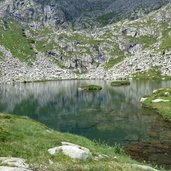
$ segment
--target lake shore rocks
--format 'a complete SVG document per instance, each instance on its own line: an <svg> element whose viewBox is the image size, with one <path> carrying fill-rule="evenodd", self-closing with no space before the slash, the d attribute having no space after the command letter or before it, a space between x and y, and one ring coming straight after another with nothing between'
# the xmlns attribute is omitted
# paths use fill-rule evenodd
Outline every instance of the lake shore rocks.
<svg viewBox="0 0 171 171"><path fill-rule="evenodd" d="M140 99L141 104L142 103L148 99L149 98L144 98L146 97Z"/></svg>
<svg viewBox="0 0 171 171"><path fill-rule="evenodd" d="M134 164L132 165L134 168L141 169L144 171L159 171L159 170L152 168L153 167L142 165Z"/></svg>
<svg viewBox="0 0 171 171"><path fill-rule="evenodd" d="M16 158L10 157L12 158L8 157L0 157L0 171L31 171L33 170L29 169L29 165L27 164L25 159L20 158Z"/></svg>
<svg viewBox="0 0 171 171"><path fill-rule="evenodd" d="M62 146L52 148L47 151L52 155L56 155L60 153L61 152L67 156L69 156L69 157L74 159L85 160L91 155L90 150L84 147L74 144L67 142L62 142Z"/></svg>

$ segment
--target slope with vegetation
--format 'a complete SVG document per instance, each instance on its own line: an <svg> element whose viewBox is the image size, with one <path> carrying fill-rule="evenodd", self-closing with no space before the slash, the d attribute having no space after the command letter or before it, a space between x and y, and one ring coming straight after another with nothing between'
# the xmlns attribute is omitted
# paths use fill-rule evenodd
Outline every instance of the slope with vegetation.
<svg viewBox="0 0 171 171"><path fill-rule="evenodd" d="M42 171L47 170L45 171L62 170L60 171L69 170L105 170L112 171L114 170L119 171L123 170L132 171L141 171L145 170L146 166L142 166L137 164L125 154L120 146L110 147L104 144L100 144L96 142L93 142L85 138L67 133L62 133L54 131L41 124L27 118L22 118L17 116L4 114L0 114L0 156L17 157L21 157L27 160L29 164L33 170ZM78 144L83 146L89 148L92 154L87 160L74 160L68 157L61 153L55 156L51 156L48 152L48 149L56 146L60 146L62 141L66 141ZM155 169L149 168L150 171ZM1 168L1 162L0 165Z"/></svg>

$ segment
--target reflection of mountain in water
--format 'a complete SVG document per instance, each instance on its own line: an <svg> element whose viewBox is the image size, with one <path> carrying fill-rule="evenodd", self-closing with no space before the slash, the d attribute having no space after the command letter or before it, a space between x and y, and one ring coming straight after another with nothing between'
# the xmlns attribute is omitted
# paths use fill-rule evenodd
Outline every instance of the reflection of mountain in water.
<svg viewBox="0 0 171 171"><path fill-rule="evenodd" d="M0 103L0 112L13 113L23 115L23 114L42 122L54 129L83 135L93 139L99 139L114 145L115 142L126 143L152 140L165 139L162 135L163 131L169 134L171 133L165 123L162 122L159 116L150 111L143 111L140 106L139 100L141 96L151 93L153 89L170 86L171 82L132 82L131 86L121 87L111 87L108 82L100 81L84 81L86 80L76 81L62 81L42 83L19 84L14 86L7 85L0 87L0 94L1 98ZM103 90L99 92L94 92L78 91L78 87L83 84L98 84L103 86Z"/></svg>

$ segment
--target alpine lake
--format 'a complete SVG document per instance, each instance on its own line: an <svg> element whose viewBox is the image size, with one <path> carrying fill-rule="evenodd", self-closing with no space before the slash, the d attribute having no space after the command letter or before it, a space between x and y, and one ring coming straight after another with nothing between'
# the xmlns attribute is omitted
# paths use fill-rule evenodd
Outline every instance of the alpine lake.
<svg viewBox="0 0 171 171"><path fill-rule="evenodd" d="M111 81L95 80L66 80L64 81L54 81L34 83L23 83L12 85L5 84L0 86L0 112L5 113L27 116L46 125L51 128L58 131L71 133L87 137L87 138L114 146L114 145L123 146L126 152L136 160L149 162L166 168L171 170L171 121L166 121L157 113L153 110L143 108L140 102L142 96L151 94L156 89L171 86L171 81L148 81L142 80L136 81L132 81L130 86L111 87ZM78 89L82 85L88 85L93 84L102 86L102 91L82 91Z"/></svg>

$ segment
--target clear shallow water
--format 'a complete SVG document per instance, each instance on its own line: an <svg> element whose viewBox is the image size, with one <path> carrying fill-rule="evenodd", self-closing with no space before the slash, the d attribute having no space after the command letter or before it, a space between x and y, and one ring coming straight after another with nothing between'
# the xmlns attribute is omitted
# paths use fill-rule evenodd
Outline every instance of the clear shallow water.
<svg viewBox="0 0 171 171"><path fill-rule="evenodd" d="M169 148L171 152L171 123L163 121L161 117L153 111L141 108L141 105L139 101L142 96L151 94L154 89L171 86L171 81L163 81L159 82L155 81L132 81L131 86L115 87L110 87L110 81L100 81L73 80L69 81L59 81L39 83L34 83L11 85L0 85L0 112L22 115L28 116L36 120L45 124L49 127L62 132L69 132L87 137L91 139L99 140L107 143L111 145L118 143L122 144L127 147L127 151L135 158L144 160L144 158L155 163L163 165L171 169L171 154L167 154L164 156L166 160L163 161L163 153L166 153ZM83 91L79 91L78 86L87 84L95 84L100 85L103 87L102 91L93 92ZM160 153L154 152L161 147ZM146 156L141 155L144 150Z"/></svg>
<svg viewBox="0 0 171 171"><path fill-rule="evenodd" d="M142 96L152 93L153 90L158 88L171 86L171 81L155 82L157 81L132 81L131 86L115 87L111 87L110 82L102 81L88 81L82 80L78 81L72 80L70 81L61 81L41 83L18 84L13 86L9 85L4 85L0 87L0 112L22 115L28 116L47 125L47 126L56 130L82 135L89 138L104 141L111 145L116 143L127 144L134 142L146 141L151 139L150 133L159 130L157 131L163 132L160 130L166 123L161 118L160 116L151 111L142 109L139 101ZM79 91L78 87L85 84L97 84L102 86L104 90L97 92ZM152 138L160 139L160 135Z"/></svg>

